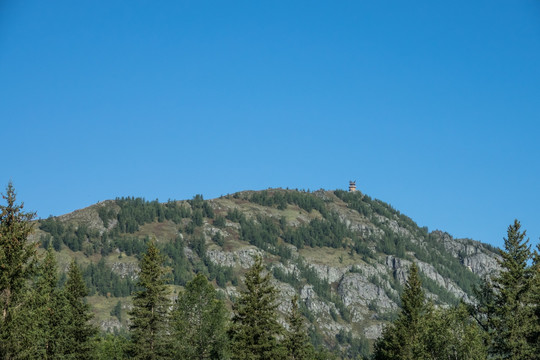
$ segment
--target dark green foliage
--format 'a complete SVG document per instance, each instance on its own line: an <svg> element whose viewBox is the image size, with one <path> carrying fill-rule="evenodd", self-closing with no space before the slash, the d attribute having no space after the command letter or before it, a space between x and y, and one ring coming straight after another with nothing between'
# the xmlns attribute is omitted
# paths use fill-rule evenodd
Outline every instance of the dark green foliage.
<svg viewBox="0 0 540 360"><path fill-rule="evenodd" d="M422 350L421 338L422 332L422 318L425 314L427 309L425 303L425 299L421 284L417 266L413 263L410 269L410 274L403 293L401 299L402 308L398 318L394 323L385 328L382 335L375 344L374 359L403 359L412 360L421 358Z"/></svg>
<svg viewBox="0 0 540 360"><path fill-rule="evenodd" d="M83 269L83 276L90 295L92 295L96 293L103 296L108 296L112 295L116 297L122 297L129 296L135 288L135 282L129 277L122 278L121 276L113 272L105 263L105 259L103 257L97 264L91 263Z"/></svg>
<svg viewBox="0 0 540 360"><path fill-rule="evenodd" d="M247 359L268 360L282 359L285 354L284 348L279 344L278 337L283 334L283 329L277 321L277 297L276 290L270 282L270 275L264 272L262 258L257 257L254 264L247 273L245 279L245 288L233 306L234 314L230 331L233 358L241 360Z"/></svg>
<svg viewBox="0 0 540 360"><path fill-rule="evenodd" d="M191 216L191 211L188 207L181 206L175 201L169 200L166 204L161 204L156 200L149 202L142 198L126 197L128 198L117 198L115 201L120 208L117 217L118 223L114 230L120 233L133 233L139 230L139 226L152 222L156 220L160 222L167 220L173 221L175 223L180 223L182 219Z"/></svg>
<svg viewBox="0 0 540 360"><path fill-rule="evenodd" d="M131 236L119 236L110 242L110 246L112 249L117 248L119 251L124 252L129 256L133 255L140 256L143 254L146 248L150 238L147 237L143 239Z"/></svg>
<svg viewBox="0 0 540 360"><path fill-rule="evenodd" d="M193 223L197 228L197 226L201 226L203 224L203 220L204 218L202 209L195 209L192 214L192 216L191 218Z"/></svg>
<svg viewBox="0 0 540 360"><path fill-rule="evenodd" d="M367 359L370 354L370 345L367 339L360 337L354 337L351 331L344 331L343 329L335 336L338 341L345 349L343 353L343 357L349 359Z"/></svg>
<svg viewBox="0 0 540 360"><path fill-rule="evenodd" d="M217 216L216 216L214 220L213 225L219 228L224 228L226 224L226 221L224 216L219 215Z"/></svg>
<svg viewBox="0 0 540 360"><path fill-rule="evenodd" d="M433 294L437 294L437 303L441 304L456 305L459 303L459 299L454 295L443 287L440 284L424 275L425 274L420 274L421 279L423 287Z"/></svg>
<svg viewBox="0 0 540 360"><path fill-rule="evenodd" d="M67 331L69 311L64 293L57 286L57 270L55 257L50 247L45 257L37 268L36 275L33 280L33 287L24 295L24 300L13 313L13 323L11 329L13 337L6 347L2 348L3 358L26 359L54 359L63 357L66 350L65 335Z"/></svg>
<svg viewBox="0 0 540 360"><path fill-rule="evenodd" d="M103 233L84 225L51 217L40 221L40 228L47 233L39 238L42 246L83 252L87 256L96 254L82 272L90 293L105 296L128 296L135 288L133 281L113 273L108 263L117 249L129 256L137 256L143 262L148 255L140 256L150 241L139 234L128 235L148 223L169 221L179 224L174 228L185 233L170 242L167 235L160 237L160 249L165 256L157 256L155 263L173 269L171 278L162 277L159 288L164 289L167 281L186 287L174 309L176 325L172 322L166 296L161 296L163 303L149 312L138 297L143 293L150 297L148 289L143 286L138 289L130 315L133 322L130 341L124 336L107 335L94 340L90 353L69 351L87 341L74 341L69 333L77 333L71 327L73 314L67 292L56 285L56 272L50 258L24 280L18 296L16 312L12 312L11 343L0 349L4 354L16 354L20 358L71 358L83 353L86 358L115 359L128 358L228 358L228 354L202 350L214 337L208 328L194 326L217 320L219 311L205 315L204 305L222 304L211 283L223 287L237 284L236 269L213 264L206 250L225 246L228 252L236 246L235 236L271 254L271 258L296 267L297 272L289 274L276 266L271 269L274 277L298 289L309 283L321 300L335 304L329 315L342 324L350 321L350 314L335 290L336 284L330 284L299 257L291 253L291 244L297 247L328 247L345 249L339 263L346 264L361 257L368 265L382 260L381 253L432 264L441 275L452 279L468 293L479 280L460 263L466 255L453 256L446 250L438 232L431 233L383 202L358 193L334 192L338 197L382 230L381 235L369 236L346 226L325 200L309 192L270 190L265 192L234 194L241 207L228 211L226 218L240 225L226 228L225 212L215 215L212 201L206 201L198 194L187 204L170 200L166 205L133 198L117 199L116 205L107 203L95 208L106 227L117 219L118 225ZM410 289L420 289L420 278L425 290L437 295L441 304L457 303L455 297L435 282L417 272L417 286L410 277L403 295L404 303L400 316L393 313L379 314L380 308L375 300L367 306L379 320L394 321L377 343L377 358L430 359L486 359L486 349L479 328L461 307L439 310L432 304L424 302L422 293ZM276 299L269 301L263 290L251 296L249 282L256 283L253 268L245 279L247 288L236 301L230 343L234 359L277 359L288 358L331 359L338 355L344 359L359 359L368 357L368 340L343 330L333 340L323 336L315 317L303 303L295 303L289 321L291 332L286 332L276 323ZM496 327L508 320L507 311L519 314L515 318L523 319L518 309L502 310L511 301L501 299L501 277L486 283L477 311L471 313L486 330L492 342L512 327L507 323L502 327ZM527 307L528 321L519 321L530 330L520 330L522 342L539 354L538 258L529 251L522 296L517 303ZM285 217L266 216L243 212L247 201L280 209L311 211L309 223L288 222ZM402 291L398 280L390 275L380 274L369 279L382 289L399 304L395 290ZM200 226L206 222L222 229L212 236L212 242L206 243L207 229ZM111 315L122 321L122 302L115 300ZM503 354L492 345L492 357L497 358L518 358L509 352ZM394 227L379 216L387 217L409 232L397 234ZM326 351L313 351L306 338L319 348L323 344L333 350L333 355ZM258 288L268 276L259 258L260 266ZM266 304L266 310L255 315L257 302ZM195 303L188 299L188 292L200 295ZM311 324L307 335L302 323L305 317ZM187 246L193 250L188 259L184 251ZM422 298L420 303L412 301L415 295ZM78 304L84 304L84 296L80 295ZM4 336L0 345L8 344ZM307 357L301 349L309 349ZM522 358L536 358L525 354ZM207 296L214 301L205 302ZM164 227L169 231L171 223ZM144 227L145 233L152 227ZM190 321L199 318L205 321Z"/></svg>
<svg viewBox="0 0 540 360"><path fill-rule="evenodd" d="M291 301L291 311L288 317L289 331L286 333L284 342L287 350L287 359L292 360L305 360L312 359L314 355L314 350L312 344L311 344L304 324L304 320L299 310L298 303L298 297L296 294Z"/></svg>
<svg viewBox="0 0 540 360"><path fill-rule="evenodd" d="M243 217L240 219L241 231L241 239L248 242L253 245L266 250L277 245L278 237L280 232L278 227L271 218L265 217L258 217L256 222L253 220Z"/></svg>
<svg viewBox="0 0 540 360"><path fill-rule="evenodd" d="M84 251L86 255L90 255L94 253L96 249L89 243L97 243L101 242L101 236L98 230L91 230L86 225L82 224L76 227L72 224L65 225L55 217L51 217L40 221L40 229L52 235L52 243L56 251L60 250L62 244L64 244L73 251Z"/></svg>
<svg viewBox="0 0 540 360"><path fill-rule="evenodd" d="M287 191L279 190L271 191L265 190L259 192L253 193L247 197L247 200L265 206L277 206L278 209L283 210L287 207L287 204L296 205L305 211L310 212L313 210L317 210L325 218L327 214L327 209L324 201L313 194L305 192L295 191Z"/></svg>
<svg viewBox="0 0 540 360"><path fill-rule="evenodd" d="M122 319L122 305L121 301L118 301L116 305L113 308L110 313L111 316L115 316L121 323Z"/></svg>
<svg viewBox="0 0 540 360"><path fill-rule="evenodd" d="M461 304L456 307L452 307L447 309L430 309L423 320L423 330L421 339L424 349L422 356L428 359L460 359L483 360L488 358L487 349L484 343L483 335L478 325L469 315L465 305Z"/></svg>
<svg viewBox="0 0 540 360"><path fill-rule="evenodd" d="M295 288L297 288L300 286L301 282L299 278L296 274L292 272L288 273L284 271L281 267L273 267L272 272L273 276L278 280L289 284Z"/></svg>
<svg viewBox="0 0 540 360"><path fill-rule="evenodd" d="M168 257L166 263L172 270L173 279L173 283L177 285L185 285L191 278L191 268L188 260L185 254L184 250L185 244L182 238L178 237L175 240L166 244L163 249L163 253Z"/></svg>
<svg viewBox="0 0 540 360"><path fill-rule="evenodd" d="M375 342L374 359L402 359L406 360L427 359L467 359L482 360L487 358L487 349L484 344L483 337L480 327L469 315L465 306L461 305L455 308L443 309L435 309L431 303L426 303L422 289L418 269L413 262L405 289L401 297L402 309L397 319L390 325L384 329L382 337Z"/></svg>
<svg viewBox="0 0 540 360"><path fill-rule="evenodd" d="M32 350L34 358L53 359L69 354L70 350L70 345L69 338L66 334L70 329L70 321L72 317L71 305L68 300L67 293L57 286L58 282L57 267L55 256L50 246L47 251L46 256L39 267L32 297L31 305L34 315L32 320L36 329L34 329L34 334L38 335L27 348Z"/></svg>
<svg viewBox="0 0 540 360"><path fill-rule="evenodd" d="M118 222L117 227L121 233L133 233L139 230L139 226L156 220L160 211L162 205L156 200L149 202L142 198L137 198L130 197L126 198L117 198L115 202L120 208L117 218Z"/></svg>
<svg viewBox="0 0 540 360"><path fill-rule="evenodd" d="M89 359L93 358L92 337L97 334L97 329L88 322L94 317L90 310L90 306L85 302L85 298L88 294L80 269L74 261L72 261L69 268L67 281L64 287L69 309L67 330L65 335L66 337L66 356L75 359Z"/></svg>
<svg viewBox="0 0 540 360"><path fill-rule="evenodd" d="M488 323L491 330L490 352L495 356L506 359L538 359L540 355L536 352L538 345L533 337L538 328L538 322L531 296L534 286L535 276L539 276L533 272L534 267L529 265L533 255L528 244L528 239L525 240L526 232L521 232L521 225L516 219L513 225L509 225L507 237L504 241L505 249L500 251L501 259L499 263L502 269L501 273L491 279L494 288L493 305Z"/></svg>
<svg viewBox="0 0 540 360"><path fill-rule="evenodd" d="M166 278L167 270L163 267L164 260L154 242L150 242L147 250L140 262L140 271L137 286L139 290L134 293L133 302L133 308L129 313L131 321L130 329L132 344L130 351L133 358L138 359L161 359L166 357L168 340L167 329L167 313L170 302L167 296L168 292L166 285Z"/></svg>
<svg viewBox="0 0 540 360"><path fill-rule="evenodd" d="M217 292L203 274L198 274L193 280L186 284L185 290L180 294L172 316L173 332L173 349L175 357L181 359L225 359L228 341L226 331L228 319L228 313L222 301L217 298Z"/></svg>
<svg viewBox="0 0 540 360"><path fill-rule="evenodd" d="M221 234L220 232L216 232L212 237L212 241L216 243L218 245L222 247L223 247L224 243L224 238Z"/></svg>
<svg viewBox="0 0 540 360"><path fill-rule="evenodd" d="M129 341L125 335L126 334L115 334L107 333L103 335L102 333L95 346L96 360L120 360L127 359L127 353L129 346Z"/></svg>
<svg viewBox="0 0 540 360"><path fill-rule="evenodd" d="M102 206L98 208L98 214L100 218L103 222L104 227L107 228L109 225L110 221L116 218L116 213L113 208L108 208L104 206Z"/></svg>
<svg viewBox="0 0 540 360"><path fill-rule="evenodd" d="M16 204L16 195L12 183L10 182L3 197L6 201L7 205L0 205L0 316L0 358L12 358L16 353L17 349L16 344L20 343L21 333L16 331L22 327L30 320L20 316L17 310L26 302L28 280L34 275L36 260L36 250L34 245L26 240L32 230L32 226L30 222L35 214L23 212L23 205Z"/></svg>
<svg viewBox="0 0 540 360"><path fill-rule="evenodd" d="M240 222L241 219L245 217L244 216L237 208L235 208L230 211L227 214L226 218L231 221L234 222Z"/></svg>
<svg viewBox="0 0 540 360"><path fill-rule="evenodd" d="M288 228L283 235L283 239L287 242L299 248L303 248L304 246L317 247L327 246L334 248L345 247L345 238L351 238L352 234L345 224L341 222L338 215L334 213L328 213L325 219L312 219L308 225L303 225L296 228Z"/></svg>

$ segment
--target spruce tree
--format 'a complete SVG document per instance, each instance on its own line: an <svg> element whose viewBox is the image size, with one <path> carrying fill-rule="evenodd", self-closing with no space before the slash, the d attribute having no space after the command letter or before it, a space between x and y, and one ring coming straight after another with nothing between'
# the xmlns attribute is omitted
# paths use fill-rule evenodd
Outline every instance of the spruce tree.
<svg viewBox="0 0 540 360"><path fill-rule="evenodd" d="M85 298L88 294L80 269L74 260L70 264L68 271L68 278L65 284L64 289L68 307L68 324L66 338L66 356L71 359L91 359L94 357L93 348L93 338L97 333L97 329L88 322L93 318L93 314L90 309L90 305L85 302Z"/></svg>
<svg viewBox="0 0 540 360"><path fill-rule="evenodd" d="M66 353L67 339L69 332L69 323L70 319L69 304L64 292L58 286L58 270L55 256L52 247L48 247L44 260L39 265L31 301L30 303L33 309L33 325L32 330L34 339L33 343L29 345L28 349L31 350L34 358L51 359L61 358Z"/></svg>
<svg viewBox="0 0 540 360"><path fill-rule="evenodd" d="M534 289L534 277L533 268L527 263L532 259L532 255L525 231L521 232L521 225L517 219L508 227L507 238L504 239L504 250L501 250L499 263L502 269L499 275L492 278L492 282L495 290L494 313L490 323L494 330L491 345L491 354L498 358L519 360L532 359L538 359L538 354L535 349L536 345L531 343L531 336L535 330L537 320L531 302L531 293Z"/></svg>
<svg viewBox="0 0 540 360"><path fill-rule="evenodd" d="M170 349L167 348L168 344L168 311L170 304L166 282L167 269L163 266L164 259L160 254L159 250L153 241L149 243L147 250L139 264L140 268L139 276L137 286L139 290L135 292L133 300L133 308L129 313L131 320L130 330L132 342L130 351L133 358L146 360L163 359L168 357Z"/></svg>
<svg viewBox="0 0 540 360"><path fill-rule="evenodd" d="M422 340L423 325L422 319L428 309L425 303L425 296L422 288L417 266L414 262L411 266L408 279L401 297L402 308L397 320L392 324L385 328L382 335L375 344L374 354L374 358L378 360L388 359L413 360L421 358L424 350Z"/></svg>
<svg viewBox="0 0 540 360"><path fill-rule="evenodd" d="M24 344L29 335L21 332L22 329L28 328L30 319L22 315L21 309L27 306L30 299L29 295L28 282L35 270L36 260L36 244L30 243L27 239L32 230L31 221L36 214L23 212L23 204L16 204L16 193L10 181L3 199L7 200L7 205L0 205L0 342L0 358L5 359L17 358L20 349L19 345Z"/></svg>
<svg viewBox="0 0 540 360"><path fill-rule="evenodd" d="M422 357L429 359L454 359L485 360L487 357L487 348L484 343L483 338L483 334L478 324L469 315L467 308L463 303L456 307L452 307L447 309L436 309L428 310L424 316L422 334L420 339L423 345L423 352Z"/></svg>
<svg viewBox="0 0 540 360"><path fill-rule="evenodd" d="M228 313L222 301L218 299L216 290L203 274L198 274L193 280L187 283L184 291L179 295L172 319L174 328L173 339L175 354L179 359L193 360L200 359L224 359L226 355L226 349L228 342L226 331L228 319Z"/></svg>
<svg viewBox="0 0 540 360"><path fill-rule="evenodd" d="M245 275L245 289L233 307L234 314L230 331L233 358L240 360L270 360L283 359L286 351L277 339L283 334L283 329L277 320L276 304L277 291L271 283L269 272L264 273L262 258L257 256L253 265Z"/></svg>
<svg viewBox="0 0 540 360"><path fill-rule="evenodd" d="M295 295L291 301L291 311L288 318L289 329L285 337L285 344L287 351L287 360L306 360L314 358L314 350L306 330L303 317L300 313L298 306L298 295Z"/></svg>

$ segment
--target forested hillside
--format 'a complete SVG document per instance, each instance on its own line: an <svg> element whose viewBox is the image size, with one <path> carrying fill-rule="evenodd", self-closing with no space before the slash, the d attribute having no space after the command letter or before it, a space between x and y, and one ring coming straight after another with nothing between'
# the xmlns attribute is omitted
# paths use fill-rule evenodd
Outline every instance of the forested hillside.
<svg viewBox="0 0 540 360"><path fill-rule="evenodd" d="M19 235L40 246L33 258L44 271L55 267L39 265L45 260L58 267L58 271L49 274L48 291L66 295L51 296L59 301L70 296L68 290L79 277L84 288L74 297L88 308L73 306L90 319L87 337L97 341L100 356L133 356L151 351L162 359L173 353L188 359L201 352L185 345L181 339L197 335L199 340L218 334L206 358L244 358L247 338L262 326L270 332L264 334L266 358L330 358L368 358L375 348L377 358L388 358L405 343L420 344L406 349L414 359L425 346L420 339L427 338L428 329L449 329L436 321L463 325L476 358L507 349L494 349L495 341L485 335L495 329L504 317L502 313L492 320L493 305L502 295L492 290L492 284L510 286L504 270L512 249L499 256L493 247L468 239L453 239L449 234L420 227L411 219L385 203L359 192L270 189L256 192L246 191L206 201L200 194L189 200L163 203L136 198L121 198L105 201L72 213L35 222L33 232L27 230ZM528 297L515 303L530 303L531 326L524 334L527 346L538 340L538 298L537 257L529 250L523 254ZM267 297L268 315L277 322L248 328L256 300L251 298L253 289L260 289L259 298ZM190 311L197 305L201 306L199 315L216 321L203 330L189 328ZM158 325L151 333L156 337L148 343L148 300L161 317L151 320ZM441 344L441 338L428 338L441 349L458 348L462 343ZM33 275L20 274L22 282L41 281L41 276ZM418 333L416 343L402 334ZM517 222L512 236L519 238L521 233ZM302 354L293 355L301 347ZM155 298L147 300L150 292Z"/></svg>

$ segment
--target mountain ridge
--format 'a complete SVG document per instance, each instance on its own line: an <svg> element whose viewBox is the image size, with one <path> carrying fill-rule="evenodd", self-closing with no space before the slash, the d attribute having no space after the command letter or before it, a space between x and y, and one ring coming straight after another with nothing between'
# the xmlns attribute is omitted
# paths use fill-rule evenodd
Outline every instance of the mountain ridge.
<svg viewBox="0 0 540 360"><path fill-rule="evenodd" d="M288 300L297 292L300 296L302 312L308 322L312 341L343 349L357 347L359 351L380 335L384 324L394 316L399 307L399 295L408 274L408 268L413 261L418 264L426 292L435 303L445 306L461 300L468 302L473 300L472 290L481 278L497 270L496 250L489 245L469 239L455 239L448 233L438 230L430 232L384 202L359 192L319 190L312 192L277 188L258 191L245 191L208 200L199 195L190 200L170 201L163 203L136 198L123 198L103 201L68 214L41 220L33 238L44 246L50 243L57 249L61 265L74 256L86 270L85 279L93 295L89 301L96 307L97 321L104 330L126 329L130 301L128 291L136 279L137 257L150 237L155 237L167 257L173 276L171 290L174 295L195 272L206 273L230 304L238 293L243 273L252 263L252 255L262 255L281 295L280 311L286 314ZM110 315L117 301L121 302L123 316ZM104 286L97 277L98 270L107 275L110 284Z"/></svg>

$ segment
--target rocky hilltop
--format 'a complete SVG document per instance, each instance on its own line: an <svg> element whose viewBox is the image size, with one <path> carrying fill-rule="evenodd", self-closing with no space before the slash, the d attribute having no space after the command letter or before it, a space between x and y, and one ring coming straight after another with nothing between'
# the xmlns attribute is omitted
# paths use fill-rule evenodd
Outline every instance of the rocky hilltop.
<svg viewBox="0 0 540 360"><path fill-rule="evenodd" d="M41 220L33 237L45 246L51 243L59 253L60 264L65 264L74 256L84 269L85 279L92 295L89 300L96 311L96 319L105 330L126 328L130 297L138 273L137 260L149 238L155 238L167 258L167 265L171 267L171 294L175 294L197 272L205 273L231 304L242 284L242 274L252 265L254 254L263 256L281 294L280 311L288 312L291 297L298 293L313 342L325 343L329 346L351 347L354 342L366 343L379 336L385 323L394 317L400 306L399 296L413 261L418 263L426 293L437 304L443 306L461 301L474 302L473 287L485 276L497 270L496 251L491 246L468 239L455 239L448 233L419 227L414 221L382 201L373 199L359 191L350 192L321 190L313 192L279 189L271 189L263 191L246 191L210 200L197 196L192 200L161 202L130 198L109 200L69 214Z"/></svg>

